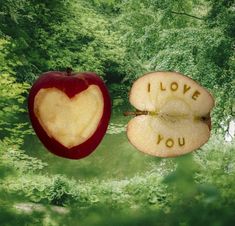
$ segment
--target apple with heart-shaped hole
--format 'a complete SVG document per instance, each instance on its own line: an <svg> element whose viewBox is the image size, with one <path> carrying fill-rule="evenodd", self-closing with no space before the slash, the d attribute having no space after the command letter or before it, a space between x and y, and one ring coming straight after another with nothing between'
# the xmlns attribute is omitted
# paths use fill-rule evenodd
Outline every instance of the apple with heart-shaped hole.
<svg viewBox="0 0 235 226"><path fill-rule="evenodd" d="M94 151L101 141L106 132L111 114L111 102L109 93L104 82L99 76L91 72L73 73L69 70L66 72L53 71L42 74L33 85L30 91L28 101L28 107L30 119L33 127L37 135L45 147L51 152L59 156L71 159L78 159L83 158L90 154Z"/></svg>
<svg viewBox="0 0 235 226"><path fill-rule="evenodd" d="M130 120L127 127L127 135L129 140L136 148L144 153L160 157L172 157L182 155L192 151L198 148L208 141L210 136L211 124L210 112L214 105L214 100L211 94L204 88L190 78L179 73L173 72L152 72L141 77L135 81L131 89L129 98L130 102L137 110L136 112L126 112L125 115L133 115L137 116Z"/></svg>

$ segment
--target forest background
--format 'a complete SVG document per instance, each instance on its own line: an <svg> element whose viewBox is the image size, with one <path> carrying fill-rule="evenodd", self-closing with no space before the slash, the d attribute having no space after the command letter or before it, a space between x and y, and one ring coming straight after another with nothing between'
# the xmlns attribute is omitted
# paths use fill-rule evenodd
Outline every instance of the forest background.
<svg viewBox="0 0 235 226"><path fill-rule="evenodd" d="M235 225L235 144L233 136L229 132L229 124L234 120L235 108L235 57L234 50L235 28L235 0L61 0L39 1L33 0L0 0L0 225L136 225L178 225L182 226L203 225ZM130 118L124 118L121 112L132 109L128 102L128 93L133 82L140 76L151 71L177 71L189 76L208 89L215 96L216 104L212 114L213 131L209 142L197 151L181 157L165 159L155 158L136 151L127 141L125 127ZM111 122L107 133L98 150L86 159L75 161L59 158L46 151L35 135L30 125L27 110L27 98L30 87L42 72L54 70L64 71L69 66L75 71L93 71L102 76L108 87L112 98L113 108Z"/></svg>

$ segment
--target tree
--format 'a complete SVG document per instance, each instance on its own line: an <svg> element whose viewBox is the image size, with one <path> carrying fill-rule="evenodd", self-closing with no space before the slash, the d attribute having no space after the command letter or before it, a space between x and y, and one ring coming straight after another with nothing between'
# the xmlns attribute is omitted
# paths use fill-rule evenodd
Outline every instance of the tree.
<svg viewBox="0 0 235 226"><path fill-rule="evenodd" d="M135 79L141 75L150 71L161 70L166 71L171 70L181 72L191 77L199 82L213 93L216 99L216 107L213 114L214 128L228 128L223 126L232 118L232 107L234 104L234 53L233 49L234 43L234 25L233 27L234 15L232 5L232 1L220 1L218 7L217 2L211 1L189 0L185 1L177 0L179 1L164 0L160 1L148 0L142 1L128 1L124 2L121 8L122 12L119 17L118 25L122 32L122 43L126 43L127 52L126 59L126 80L131 81Z"/></svg>
<svg viewBox="0 0 235 226"><path fill-rule="evenodd" d="M43 1L23 0L17 1L17 4L10 0L2 2L0 9L0 18L2 22L0 28L3 36L9 40L6 46L8 53L6 57L8 64L11 64L17 81L27 81L31 82L42 72L52 70L63 70L69 66L79 71L94 71L103 76L111 70L117 71L123 57L123 51L119 44L118 36L111 30L108 22L103 16L98 14L82 0L62 1L55 0L47 2Z"/></svg>

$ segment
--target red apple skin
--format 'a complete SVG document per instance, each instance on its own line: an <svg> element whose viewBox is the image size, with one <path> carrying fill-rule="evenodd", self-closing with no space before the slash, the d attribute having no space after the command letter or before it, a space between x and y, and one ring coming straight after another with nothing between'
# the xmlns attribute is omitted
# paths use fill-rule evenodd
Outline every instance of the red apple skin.
<svg viewBox="0 0 235 226"><path fill-rule="evenodd" d="M85 157L92 153L96 148L99 144L103 138L106 132L109 122L111 114L111 101L109 93L103 81L99 76L94 73L90 72L76 73L69 74L66 72L51 71L43 74L38 78L32 87L29 94L28 99L28 109L31 122L34 129L37 135L43 144L48 150L56 155L66 158L73 159L80 159ZM87 89L91 85L97 85L100 89L102 93L104 105L103 110L103 114L98 126L95 132L88 140L83 143L69 149L61 144L56 140L52 137L49 137L39 122L34 112L34 101L35 97L39 91L43 88L50 88L54 87L62 91L70 98L83 91Z"/></svg>

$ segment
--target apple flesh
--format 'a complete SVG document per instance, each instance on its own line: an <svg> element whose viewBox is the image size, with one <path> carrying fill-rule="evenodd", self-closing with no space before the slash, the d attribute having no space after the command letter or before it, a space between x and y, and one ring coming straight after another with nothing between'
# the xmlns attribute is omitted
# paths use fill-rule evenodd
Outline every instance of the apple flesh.
<svg viewBox="0 0 235 226"><path fill-rule="evenodd" d="M153 72L139 78L132 86L129 99L131 104L138 110L135 114L136 116L128 123L127 130L127 135L129 140L136 148L145 153L160 157L172 157L188 153L198 148L208 141L210 134L211 125L210 116L210 112L214 105L214 101L212 95L205 89L191 79L181 74L174 72ZM127 115L133 114L134 113L127 113Z"/></svg>
<svg viewBox="0 0 235 226"><path fill-rule="evenodd" d="M100 77L94 73L86 72L78 74L72 74L69 72L59 72L53 71L42 74L32 87L29 94L28 103L28 109L32 125L37 135L46 148L51 152L59 156L72 159L79 159L85 157L94 151L101 141L107 129L111 113L111 100L107 89L104 83Z"/></svg>

